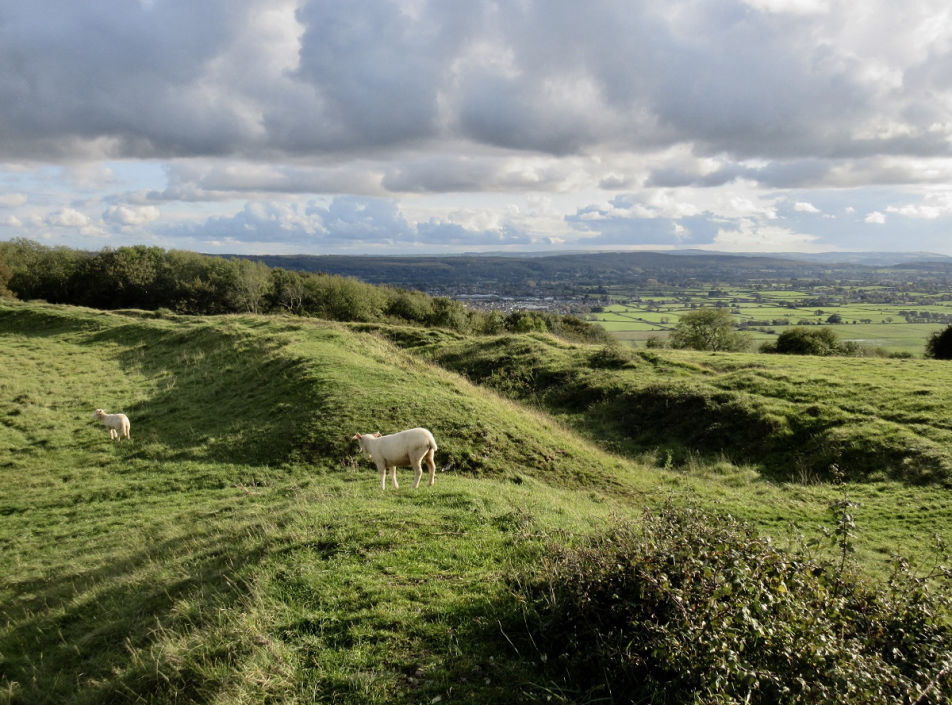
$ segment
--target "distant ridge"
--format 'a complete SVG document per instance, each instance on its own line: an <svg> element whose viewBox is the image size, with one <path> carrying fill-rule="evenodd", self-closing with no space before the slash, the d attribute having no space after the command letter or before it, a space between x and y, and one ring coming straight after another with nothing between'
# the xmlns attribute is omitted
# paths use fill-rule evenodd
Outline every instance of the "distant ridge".
<svg viewBox="0 0 952 705"><path fill-rule="evenodd" d="M952 276L952 257L924 252L895 253L873 252L779 253L732 253L695 250L659 251L582 252L532 255L525 253L431 256L263 255L255 256L223 255L263 262L270 267L340 275L368 282L439 293L485 292L506 293L546 290L550 294L571 289L621 284L639 286L692 282L696 284L719 283L727 284L778 279L805 279L817 281L858 280L899 277L901 272L929 273L944 279Z"/></svg>
<svg viewBox="0 0 952 705"><path fill-rule="evenodd" d="M849 251L832 251L819 253L799 253L793 252L773 253L769 256L800 261L851 264L871 266L897 266L910 263L923 262L952 262L952 257L936 253L926 252L871 252ZM692 251L697 254L702 251Z"/></svg>

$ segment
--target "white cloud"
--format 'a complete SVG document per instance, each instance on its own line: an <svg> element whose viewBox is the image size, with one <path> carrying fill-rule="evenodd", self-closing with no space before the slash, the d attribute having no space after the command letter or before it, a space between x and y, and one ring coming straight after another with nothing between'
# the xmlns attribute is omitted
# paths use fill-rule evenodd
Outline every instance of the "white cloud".
<svg viewBox="0 0 952 705"><path fill-rule="evenodd" d="M65 208L58 211L48 214L44 220L46 225L57 227L82 228L89 226L91 222L90 218L84 214L72 208Z"/></svg>
<svg viewBox="0 0 952 705"><path fill-rule="evenodd" d="M871 224L884 224L886 221L885 215L881 212L877 211L873 211L865 217L864 222Z"/></svg>
<svg viewBox="0 0 952 705"><path fill-rule="evenodd" d="M28 199L27 194L17 193L4 193L0 195L0 207L16 207L21 206L27 203Z"/></svg>
<svg viewBox="0 0 952 705"><path fill-rule="evenodd" d="M749 219L742 219L735 229L719 229L709 249L737 252L814 252L824 250L818 243L819 238L813 235L798 233L788 228L761 224Z"/></svg>
<svg viewBox="0 0 952 705"><path fill-rule="evenodd" d="M908 204L901 206L887 206L886 213L895 214L915 219L933 220L952 215L952 191L926 194L920 203Z"/></svg>
<svg viewBox="0 0 952 705"><path fill-rule="evenodd" d="M126 206L110 206L103 214L103 221L121 226L141 226L157 220L160 214L159 209L154 206Z"/></svg>
<svg viewBox="0 0 952 705"><path fill-rule="evenodd" d="M795 203L794 208L796 212L816 214L821 211L812 204L808 202L799 201Z"/></svg>
<svg viewBox="0 0 952 705"><path fill-rule="evenodd" d="M829 0L744 0L745 3L757 9L764 11L778 13L787 13L797 15L803 15L824 14L830 12L831 8Z"/></svg>

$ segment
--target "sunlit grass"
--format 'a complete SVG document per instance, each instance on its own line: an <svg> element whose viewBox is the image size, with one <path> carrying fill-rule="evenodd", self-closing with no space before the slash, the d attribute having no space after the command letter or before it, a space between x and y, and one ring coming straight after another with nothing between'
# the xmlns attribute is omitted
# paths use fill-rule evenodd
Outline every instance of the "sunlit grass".
<svg viewBox="0 0 952 705"><path fill-rule="evenodd" d="M538 557L547 540L571 541L670 498L685 498L745 518L780 542L820 536L836 491L809 471L783 481L767 479L762 467L701 453L627 452L624 438L586 433L570 415L553 416L539 404L507 399L417 355L462 337L429 331L415 353L387 341L410 338L408 330L267 317L182 318L16 303L0 308L0 511L0 703L169 702L510 703L543 691L543 677L533 653L515 651L496 616L511 603L507 576ZM925 563L932 533L948 531L952 506L944 488L879 481L848 486L858 502L859 557L870 574L881 575L895 550ZM811 393L831 405L858 387L853 403L894 410L909 427L934 426L946 398L947 380L923 361L852 361L819 376ZM439 441L437 485L430 489L379 492L375 471L348 440L355 431L390 431L416 424L430 426ZM698 374L724 390L753 385L785 395L817 372L806 359L765 367L757 356L708 356L669 352L641 368L684 379ZM114 443L91 415L96 406L130 414L133 441ZM547 354L568 363L594 350L543 337L515 337L516 344L545 339ZM486 350L502 347L506 339L488 339Z"/></svg>

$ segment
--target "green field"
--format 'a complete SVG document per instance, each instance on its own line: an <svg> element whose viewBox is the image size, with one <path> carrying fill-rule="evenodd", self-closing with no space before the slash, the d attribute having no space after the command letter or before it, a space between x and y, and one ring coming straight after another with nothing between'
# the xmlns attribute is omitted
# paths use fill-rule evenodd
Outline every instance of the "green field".
<svg viewBox="0 0 952 705"><path fill-rule="evenodd" d="M650 339L665 340L681 315L699 306L723 306L730 309L735 325L748 325L754 346L773 341L785 327L796 325L826 325L830 316L839 315L843 321L832 326L842 341L854 341L863 347L893 353L922 354L930 334L945 327L946 323L914 322L902 314L914 311L921 315L952 316L952 303L922 294L915 302L899 304L828 302L811 306L801 305L804 301L817 296L817 292L735 289L716 294L702 290L680 289L667 295L638 296L636 301L629 295L617 293L612 297L617 301L590 317L620 340L640 347Z"/></svg>
<svg viewBox="0 0 952 705"><path fill-rule="evenodd" d="M829 503L845 494L855 501L857 568L875 581L883 578L896 551L929 570L934 536L952 540L952 422L952 365L928 360L822 359L627 350L572 344L541 334L475 338L443 330L260 316L185 317L136 311L114 312L42 304L0 303L0 575L0 703L311 703L451 703L574 702L514 620L512 575L545 558L546 545L567 544L667 502L690 503L745 519L780 545L818 537L830 526ZM349 440L353 432L392 431L425 424L440 442L436 487L413 491L403 469L400 489L381 492L374 469ZM130 415L133 440L116 444L91 416L97 406ZM830 486L824 471L835 459L851 478L843 490Z"/></svg>

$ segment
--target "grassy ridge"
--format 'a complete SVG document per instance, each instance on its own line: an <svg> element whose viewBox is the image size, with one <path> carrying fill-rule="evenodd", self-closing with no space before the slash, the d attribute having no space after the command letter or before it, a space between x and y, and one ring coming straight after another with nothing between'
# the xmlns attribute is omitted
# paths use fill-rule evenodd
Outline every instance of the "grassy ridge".
<svg viewBox="0 0 952 705"><path fill-rule="evenodd" d="M501 397L400 348L431 350L467 340L453 333L250 316L191 318L13 303L0 312L0 575L0 702L311 702L374 703L546 701L551 684L537 652L511 629L510 569L536 561L548 540L567 543L671 495L687 492L783 538L789 521L816 535L832 493L825 487L764 482L755 470L723 461L664 469L602 449L624 450L619 444L595 444L545 413ZM860 557L871 566L899 547L925 560L932 529L950 525L951 503L935 488L870 482L852 489L864 505L858 511ZM437 485L414 493L403 470L401 490L380 492L375 473L347 439L356 431L391 431L419 423L431 427L439 443ZM545 344L546 356L589 359L595 372L623 371L609 354L540 337L515 337L511 345ZM133 442L116 444L91 417L97 406L131 415ZM669 375L688 380L717 375L692 357L671 357Z"/></svg>
<svg viewBox="0 0 952 705"><path fill-rule="evenodd" d="M589 532L635 493L637 470L566 434L561 427L406 355L386 341L332 324L258 318L180 319L17 304L0 310L4 375L0 397L0 478L7 489L0 500L2 634L0 638L0 690L10 702L96 702L122 700L255 702L271 697L289 701L389 702L420 697L507 702L512 682L532 682L534 669L514 656L488 613L505 588L501 575L521 537L556 529ZM393 429L426 420L441 441L439 460L448 467L431 491L380 493L374 474L346 440L354 430ZM133 443L114 444L90 415L96 406L126 411L133 420Z"/></svg>
<svg viewBox="0 0 952 705"><path fill-rule="evenodd" d="M484 340L445 337L441 340L404 338L400 343L425 352L436 362L513 397L543 405L592 438L610 439L610 448L633 456L660 447L673 464L684 464L695 452L726 456L738 463L756 463L761 473L779 481L811 481L828 479L829 466L836 462L849 477L865 480L893 479L916 484L933 483L947 487L952 481L952 425L946 411L952 407L952 366L940 361L717 354L682 351L636 351L564 343L547 337L527 335Z"/></svg>

